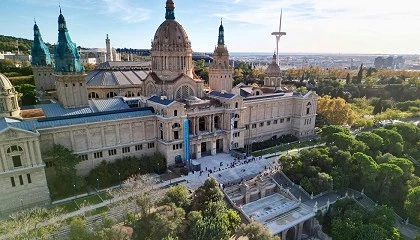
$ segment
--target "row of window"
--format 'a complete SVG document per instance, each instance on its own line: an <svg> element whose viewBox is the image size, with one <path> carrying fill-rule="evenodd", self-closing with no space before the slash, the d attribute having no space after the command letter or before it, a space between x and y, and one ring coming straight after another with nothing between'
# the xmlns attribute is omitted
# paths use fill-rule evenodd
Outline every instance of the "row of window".
<svg viewBox="0 0 420 240"><path fill-rule="evenodd" d="M74 87L77 85L74 83L71 85ZM83 83L79 83L80 86L83 86ZM65 84L65 87L68 87L68 84Z"/></svg>
<svg viewBox="0 0 420 240"><path fill-rule="evenodd" d="M20 185L24 185L24 182L23 177L24 176L20 175L18 176ZM12 177L10 178L12 187L16 187L16 184L15 179L16 178ZM28 184L31 184L32 182L31 176L30 174L26 174Z"/></svg>
<svg viewBox="0 0 420 240"><path fill-rule="evenodd" d="M305 125L310 125L312 121L311 117L310 119L305 119L304 124Z"/></svg>
<svg viewBox="0 0 420 240"><path fill-rule="evenodd" d="M182 149L183 145L182 143L178 144L173 145L173 150L175 150Z"/></svg>
<svg viewBox="0 0 420 240"><path fill-rule="evenodd" d="M102 158L103 157L103 153L104 152L101 151L93 153L94 159ZM108 152L108 156L113 156L117 155L117 149L109 149ZM80 161L84 161L88 160L88 155L86 154L81 154L83 155L79 155L79 157ZM128 147L124 147L122 148L122 152L123 154L132 152L131 151L131 149L128 145ZM135 151L140 151L144 148L143 147L140 143L140 145L135 145ZM154 143L148 143L148 148L154 148ZM53 165L52 163L50 164L47 163L47 168L50 167L54 166Z"/></svg>
<svg viewBox="0 0 420 240"><path fill-rule="evenodd" d="M263 122L259 123L259 125L260 127L264 127L265 123L266 122ZM280 123L284 123L285 119L283 117L281 120L280 118ZM268 126L270 126L271 125L271 121L267 121L266 124ZM252 128L255 129L253 128L257 128L257 124L252 124ZM290 116L289 118L286 118L287 123L288 122L292 121L291 120ZM274 124L278 124L278 120L274 120L273 123ZM249 129L249 125L245 125L246 129Z"/></svg>
<svg viewBox="0 0 420 240"><path fill-rule="evenodd" d="M240 133L238 132L236 133L234 133L234 137L240 137Z"/></svg>

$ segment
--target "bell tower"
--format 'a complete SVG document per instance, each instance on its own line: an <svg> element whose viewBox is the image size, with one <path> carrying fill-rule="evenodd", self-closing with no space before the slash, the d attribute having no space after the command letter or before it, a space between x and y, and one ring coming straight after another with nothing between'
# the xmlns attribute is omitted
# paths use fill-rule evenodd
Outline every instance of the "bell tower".
<svg viewBox="0 0 420 240"><path fill-rule="evenodd" d="M85 78L86 76L84 68L81 64L80 60L80 56L75 43L71 39L67 28L65 19L60 10L60 14L58 20L59 29L58 42L55 47L54 52L55 65L54 74L56 81L56 89L59 100L65 108L72 108L88 106L88 96L86 82Z"/></svg>
<svg viewBox="0 0 420 240"><path fill-rule="evenodd" d="M33 72L34 79L37 90L50 90L55 89L55 79L53 75L54 70L53 69L53 64L50 53L49 49L43 41L39 28L36 21L33 28L34 32L34 40L31 47L31 57L32 55L31 65Z"/></svg>
<svg viewBox="0 0 420 240"><path fill-rule="evenodd" d="M225 44L224 37L224 29L222 20L219 29L218 43L214 51L213 56L213 61L209 67L209 82L211 90L218 91L223 92L221 91L230 92L232 91L233 75L234 71L232 66L229 63L229 53Z"/></svg>

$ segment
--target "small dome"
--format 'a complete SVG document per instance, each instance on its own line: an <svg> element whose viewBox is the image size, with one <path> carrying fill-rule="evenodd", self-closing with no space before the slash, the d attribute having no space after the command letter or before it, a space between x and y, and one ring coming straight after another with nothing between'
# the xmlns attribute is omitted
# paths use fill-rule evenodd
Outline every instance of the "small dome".
<svg viewBox="0 0 420 240"><path fill-rule="evenodd" d="M190 48L191 44L189 40L186 32L180 23L174 20L165 20L159 27L156 32L152 45L152 50L163 51L178 51L181 47L181 49Z"/></svg>
<svg viewBox="0 0 420 240"><path fill-rule="evenodd" d="M271 63L266 70L266 72L265 70L267 76L271 77L275 77L280 76L281 73L279 65L276 63Z"/></svg>
<svg viewBox="0 0 420 240"><path fill-rule="evenodd" d="M4 75L0 73L0 82L1 92L4 92L6 90L13 90L14 92L14 88L9 79Z"/></svg>

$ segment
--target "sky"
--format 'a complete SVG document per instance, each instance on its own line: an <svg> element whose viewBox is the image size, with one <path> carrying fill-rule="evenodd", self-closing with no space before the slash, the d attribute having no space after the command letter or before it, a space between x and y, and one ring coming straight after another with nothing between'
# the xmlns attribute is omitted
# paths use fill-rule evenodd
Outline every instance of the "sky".
<svg viewBox="0 0 420 240"><path fill-rule="evenodd" d="M324 53L393 54L420 54L420 1L413 0L294 0L174 0L176 20L184 27L192 44L193 51L204 52L212 52L217 42L218 28L222 17L225 30L225 42L230 52L273 52L275 48L275 37L270 33L278 30L280 12L283 8L282 30L288 34L280 39L280 53ZM108 33L114 48L124 48L149 49L156 30L165 19L165 0L0 0L0 35L7 35L32 39L34 18L38 24L45 42L53 43L57 42L57 20L59 13L59 3L65 17L71 38L78 46L89 47L105 47L105 38Z"/></svg>

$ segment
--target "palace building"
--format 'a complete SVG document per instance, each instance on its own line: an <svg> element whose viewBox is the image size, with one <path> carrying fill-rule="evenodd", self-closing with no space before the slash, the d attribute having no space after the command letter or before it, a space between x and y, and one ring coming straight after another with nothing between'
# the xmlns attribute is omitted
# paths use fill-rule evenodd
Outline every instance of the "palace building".
<svg viewBox="0 0 420 240"><path fill-rule="evenodd" d="M168 165L174 165L176 160L186 161L221 152L228 153L236 149L243 148L252 143L275 138L288 134L303 138L313 136L316 114L317 96L313 91L305 94L284 91L281 87L280 69L274 59L264 82L267 86L254 87L241 84L233 88L232 83L234 71L229 60L229 54L224 37L224 26L220 24L218 40L209 69L209 87L195 74L192 58L192 44L183 26L176 21L173 0L167 0L165 19L154 34L151 46L151 65L137 62L105 62L90 72L85 72L76 45L70 37L65 18L61 12L58 19L58 40L54 50L54 62L42 39L39 27L35 24L32 51L32 64L37 89L56 89L56 94L42 100L40 104L20 109L17 103L17 94L10 82L4 75L0 75L1 92L0 109L0 211L3 212L38 204L48 203L50 199L46 179L49 163L44 157L54 144L60 144L70 149L79 156L78 173L84 175L103 161L111 161L127 156L149 155L157 151L166 157Z"/></svg>

